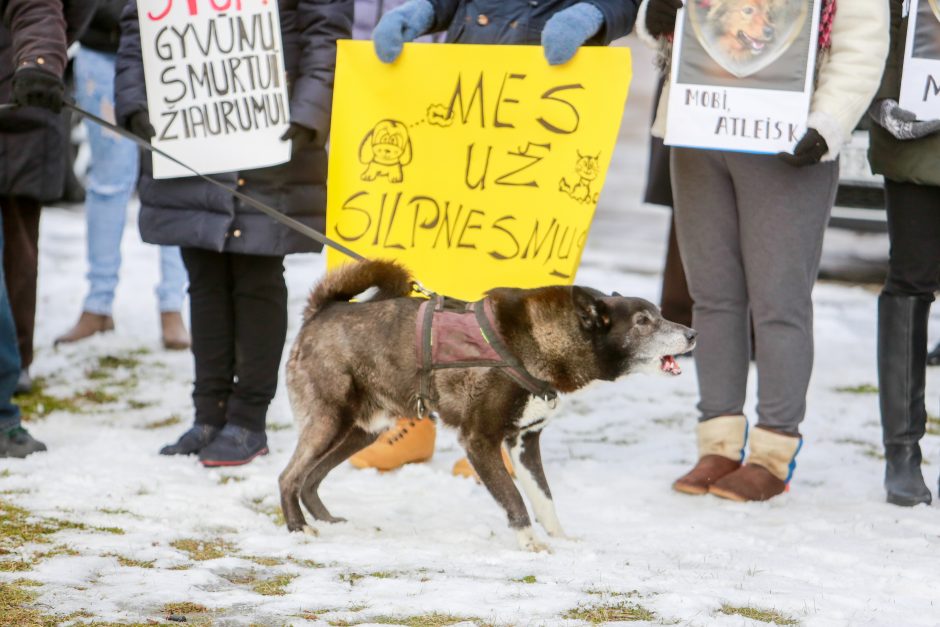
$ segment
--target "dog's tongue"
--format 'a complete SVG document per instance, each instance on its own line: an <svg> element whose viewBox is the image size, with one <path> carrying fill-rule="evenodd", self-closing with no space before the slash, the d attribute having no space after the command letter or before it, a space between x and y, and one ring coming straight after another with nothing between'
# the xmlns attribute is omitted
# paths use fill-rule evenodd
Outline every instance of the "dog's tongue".
<svg viewBox="0 0 940 627"><path fill-rule="evenodd" d="M666 373L673 375L677 375L681 374L681 369L675 358L672 356L665 356L661 358L661 370Z"/></svg>

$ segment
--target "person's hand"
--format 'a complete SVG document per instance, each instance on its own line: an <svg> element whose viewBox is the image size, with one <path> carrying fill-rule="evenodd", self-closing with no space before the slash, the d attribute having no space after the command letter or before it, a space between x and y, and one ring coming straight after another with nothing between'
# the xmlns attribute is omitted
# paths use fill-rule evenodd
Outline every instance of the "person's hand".
<svg viewBox="0 0 940 627"><path fill-rule="evenodd" d="M918 121L915 114L900 107L898 101L891 99L881 99L873 102L869 110L869 114L877 124L886 130L895 138L901 140L909 140L922 138L940 131L940 119Z"/></svg>
<svg viewBox="0 0 940 627"><path fill-rule="evenodd" d="M373 31L372 35L375 51L380 60L386 63L391 63L400 55L404 43L410 42L426 32L434 23L434 9L428 0L410 0L399 7L384 14Z"/></svg>
<svg viewBox="0 0 940 627"><path fill-rule="evenodd" d="M156 132L150 121L148 112L143 110L134 112L128 122L128 129L135 135L148 142L155 136Z"/></svg>
<svg viewBox="0 0 940 627"><path fill-rule="evenodd" d="M292 141L291 151L292 153L314 143L317 137L317 131L294 122L291 122L288 128L280 138L283 141Z"/></svg>
<svg viewBox="0 0 940 627"><path fill-rule="evenodd" d="M802 167L819 163L823 156L829 151L829 147L826 141L819 133L816 129L809 128L796 145L792 153L780 152L777 156L785 162L794 167Z"/></svg>
<svg viewBox="0 0 940 627"><path fill-rule="evenodd" d="M541 34L541 42L545 56L551 66L565 63L573 57L579 47L596 34L604 23L604 17L598 8L591 4L584 2L580 2L554 14L546 23Z"/></svg>
<svg viewBox="0 0 940 627"><path fill-rule="evenodd" d="M41 107L57 113L62 110L64 91L64 84L61 78L50 72L34 67L24 67L17 70L13 76L13 101L21 106Z"/></svg>
<svg viewBox="0 0 940 627"><path fill-rule="evenodd" d="M676 19L678 10L684 6L682 0L649 0L645 20L645 24L648 32L655 37L669 34L674 32Z"/></svg>

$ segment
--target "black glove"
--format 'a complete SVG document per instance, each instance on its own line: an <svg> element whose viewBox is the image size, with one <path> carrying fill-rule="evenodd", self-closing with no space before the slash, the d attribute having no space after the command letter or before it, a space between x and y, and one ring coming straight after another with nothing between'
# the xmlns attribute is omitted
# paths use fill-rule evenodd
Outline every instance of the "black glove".
<svg viewBox="0 0 940 627"><path fill-rule="evenodd" d="M650 0L647 7L646 19L645 20L647 29L650 34L657 37L666 34L674 32L677 13L677 11L684 6L682 0Z"/></svg>
<svg viewBox="0 0 940 627"><path fill-rule="evenodd" d="M50 72L33 67L22 67L13 74L13 96L16 103L22 106L42 107L56 113L60 112L63 104L64 84L61 78Z"/></svg>
<svg viewBox="0 0 940 627"><path fill-rule="evenodd" d="M142 139L149 142L156 134L155 130L150 121L148 111L141 110L134 113L128 121L128 130Z"/></svg>
<svg viewBox="0 0 940 627"><path fill-rule="evenodd" d="M792 154L784 152L778 153L778 157L790 165L796 167L800 167L817 164L829 150L826 140L814 128L809 128L803 137L796 145Z"/></svg>
<svg viewBox="0 0 940 627"><path fill-rule="evenodd" d="M289 127L281 137L281 141L292 141L292 153L314 143L317 136L317 131L304 126L297 123L291 122Z"/></svg>

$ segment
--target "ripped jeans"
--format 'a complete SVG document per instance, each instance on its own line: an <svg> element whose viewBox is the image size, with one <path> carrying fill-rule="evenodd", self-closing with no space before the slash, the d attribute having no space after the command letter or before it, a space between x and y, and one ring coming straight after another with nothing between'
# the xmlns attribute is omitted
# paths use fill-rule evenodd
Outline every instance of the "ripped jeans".
<svg viewBox="0 0 940 627"><path fill-rule="evenodd" d="M86 199L88 273L89 291L83 306L83 311L110 316L121 262L120 244L126 221L127 208L138 174L138 149L135 144L85 119L91 154ZM114 84L116 55L82 47L78 51L74 65L77 103L80 107L109 121L114 121ZM161 312L180 311L183 302L186 273L177 247L160 247L161 279L156 289L159 308Z"/></svg>

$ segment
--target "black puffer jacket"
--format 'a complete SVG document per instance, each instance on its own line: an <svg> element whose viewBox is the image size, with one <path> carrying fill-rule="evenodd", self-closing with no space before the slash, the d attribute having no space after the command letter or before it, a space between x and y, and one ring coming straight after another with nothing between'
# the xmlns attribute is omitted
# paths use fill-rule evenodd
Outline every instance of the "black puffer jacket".
<svg viewBox="0 0 940 627"><path fill-rule="evenodd" d="M318 142L295 151L289 163L269 168L212 175L218 180L243 192L318 230L323 230L325 221L327 156L324 146L329 130L337 39L349 37L353 14L353 0L279 0L285 67L288 76L291 121L317 131ZM200 248L223 252L265 255L320 251L320 245L276 222L221 190L195 177L153 180L151 157L144 154L138 186L141 203L139 224L142 240L154 244ZM117 63L115 87L117 122L126 127L134 113L147 109L147 104L136 3L130 2L121 17L122 31Z"/></svg>
<svg viewBox="0 0 940 627"><path fill-rule="evenodd" d="M127 4L127 0L98 0L98 7L87 29L80 40L82 46L103 52L116 53L118 49L120 30L120 18L123 8Z"/></svg>
<svg viewBox="0 0 940 627"><path fill-rule="evenodd" d="M429 0L435 9L435 22L430 32L447 31L447 42L474 44L540 44L542 28L552 15L581 1L577 0ZM586 0L598 8L604 17L604 26L586 43L594 45L607 45L612 41L628 34L633 28L639 5L639 0Z"/></svg>
<svg viewBox="0 0 940 627"><path fill-rule="evenodd" d="M0 5L0 103L10 103L12 99L12 80L15 68L24 65L44 68L60 76L64 73L66 59L63 43L71 43L87 25L95 9L95 0L1 0ZM0 112L0 195L21 196L47 203L60 199L63 191L67 164L66 159L68 147L66 126L62 117L45 109L29 107L17 110ZM62 15L64 14L66 42L61 41ZM12 22L17 31L15 37L10 28Z"/></svg>

